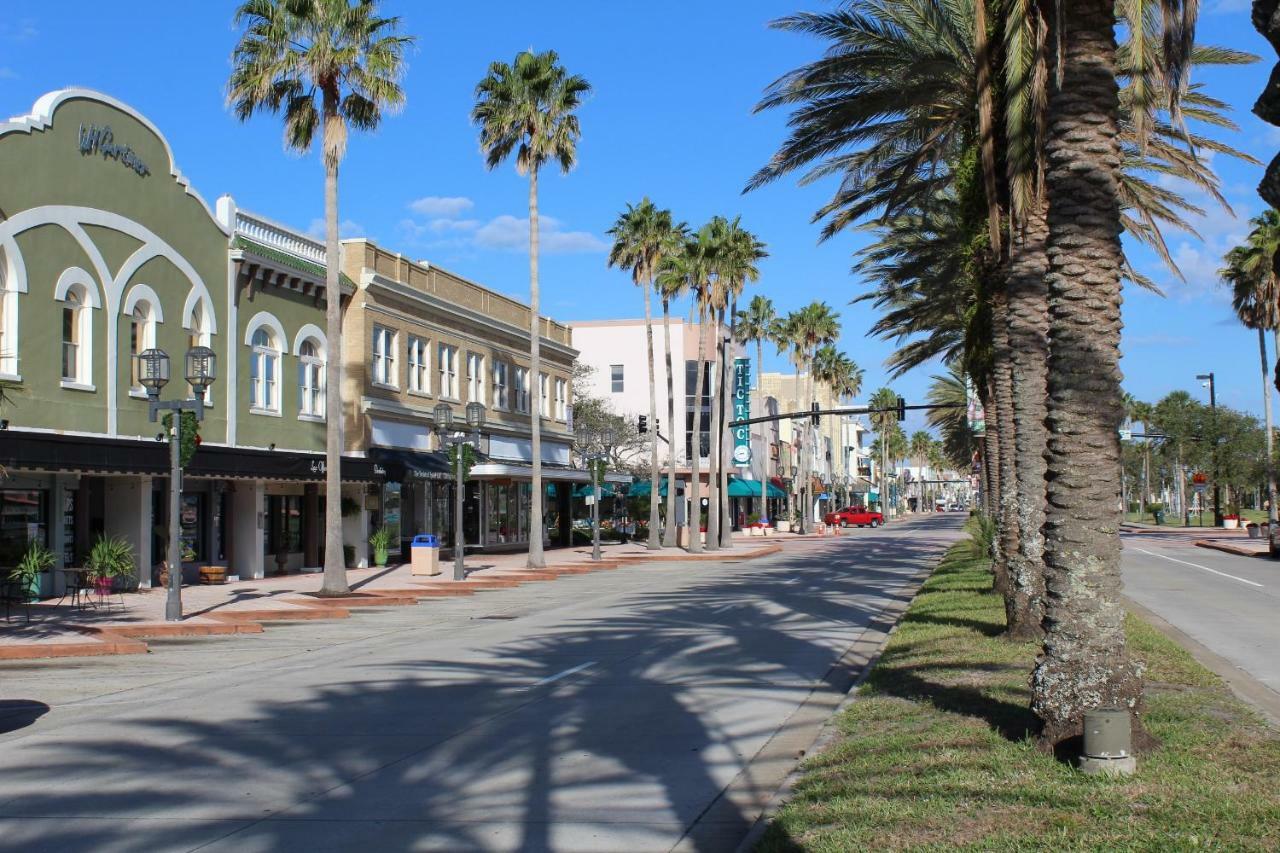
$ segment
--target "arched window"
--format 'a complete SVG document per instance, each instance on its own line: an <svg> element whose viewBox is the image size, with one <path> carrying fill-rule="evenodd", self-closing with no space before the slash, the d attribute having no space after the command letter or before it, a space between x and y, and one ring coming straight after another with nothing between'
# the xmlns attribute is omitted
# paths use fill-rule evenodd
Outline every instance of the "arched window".
<svg viewBox="0 0 1280 853"><path fill-rule="evenodd" d="M18 371L17 296L16 291L7 286L6 269L6 260L4 251L0 248L0 376L9 377L17 377Z"/></svg>
<svg viewBox="0 0 1280 853"><path fill-rule="evenodd" d="M194 348L200 346L210 347L209 324L205 318L203 304L197 304L192 313L190 325L188 329L188 348ZM206 406L211 405L213 388L211 384L205 391L204 400ZM194 389L188 384L188 396L194 396Z"/></svg>
<svg viewBox="0 0 1280 853"><path fill-rule="evenodd" d="M61 332L62 378L64 385L91 386L91 366L90 313L85 292L82 285L76 284L67 289L61 313Z"/></svg>
<svg viewBox="0 0 1280 853"><path fill-rule="evenodd" d="M252 348L250 367L251 410L263 413L278 414L280 407L279 387L280 347L269 330L264 327L255 331L251 340Z"/></svg>
<svg viewBox="0 0 1280 853"><path fill-rule="evenodd" d="M298 350L299 360L299 418L323 418L325 414L325 353L315 340L309 338L303 342Z"/></svg>
<svg viewBox="0 0 1280 853"><path fill-rule="evenodd" d="M129 348L131 379L131 391L141 394L146 392L140 381L139 365L136 356L148 349L156 346L155 321L154 312L148 302L139 300L130 317Z"/></svg>

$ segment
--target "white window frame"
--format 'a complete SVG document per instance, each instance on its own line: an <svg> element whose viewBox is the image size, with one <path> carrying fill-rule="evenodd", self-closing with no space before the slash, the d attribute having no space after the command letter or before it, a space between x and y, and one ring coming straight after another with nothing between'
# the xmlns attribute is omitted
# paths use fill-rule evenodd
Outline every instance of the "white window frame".
<svg viewBox="0 0 1280 853"><path fill-rule="evenodd" d="M188 333L188 345L192 348L199 346L211 347L211 335L208 329L209 324L205 316L205 309L202 303L197 303L193 308L190 325L187 329ZM205 390L203 399L206 408L212 406L214 385L208 385ZM189 397L194 397L194 390L188 383L187 388Z"/></svg>
<svg viewBox="0 0 1280 853"><path fill-rule="evenodd" d="M59 311L59 326L61 387L74 390L95 391L92 381L92 325L91 310L93 303L87 289L82 285L77 283L69 286L62 301L63 305ZM75 376L68 377L65 372L67 342L63 328L65 321L65 313L70 307L74 299L75 348Z"/></svg>
<svg viewBox="0 0 1280 853"><path fill-rule="evenodd" d="M566 421L567 417L567 383L565 379L561 378L556 378L554 383L555 399L555 419L559 421Z"/></svg>
<svg viewBox="0 0 1280 853"><path fill-rule="evenodd" d="M409 335L407 342L408 389L411 393L429 396L431 391L430 384L430 340L418 335Z"/></svg>
<svg viewBox="0 0 1280 853"><path fill-rule="evenodd" d="M539 374L539 413L542 418L551 418L552 414L550 392L550 375L544 372Z"/></svg>
<svg viewBox="0 0 1280 853"><path fill-rule="evenodd" d="M399 382L397 357L399 331L376 323L373 328L372 347L372 385L398 390Z"/></svg>
<svg viewBox="0 0 1280 853"><path fill-rule="evenodd" d="M459 350L457 346L442 342L438 344L437 355L439 379L438 393L441 398L454 401L460 401L460 394L458 370L458 362Z"/></svg>
<svg viewBox="0 0 1280 853"><path fill-rule="evenodd" d="M19 327L18 318L19 302L17 289L8 287L5 257L3 251L0 251L0 378L15 382L21 381L19 366Z"/></svg>
<svg viewBox="0 0 1280 853"><path fill-rule="evenodd" d="M130 396L146 399L146 392L139 380L137 362L135 356L148 349L156 346L156 321L155 310L149 301L139 300L129 316L129 339L130 343L129 362L130 379L129 392ZM141 334L137 336L137 343L135 344L135 329L140 322L142 326Z"/></svg>
<svg viewBox="0 0 1280 853"><path fill-rule="evenodd" d="M255 414L280 417L282 351L273 331L268 327L264 326L255 330L251 339L250 370L250 413ZM265 338L266 344L259 342L259 336ZM267 379L267 372L272 374L273 379ZM270 364L271 370L266 370Z"/></svg>
<svg viewBox="0 0 1280 853"><path fill-rule="evenodd" d="M483 354L475 352L467 352L467 361L468 402L478 402L487 406L489 402L486 398L486 387L485 358Z"/></svg>
<svg viewBox="0 0 1280 853"><path fill-rule="evenodd" d="M297 347L299 368L298 387L299 396L298 420L321 422L325 420L326 410L326 368L327 352L324 346L314 338L307 338ZM305 351L309 345L315 351L309 354Z"/></svg>
<svg viewBox="0 0 1280 853"><path fill-rule="evenodd" d="M515 393L514 409L517 413L526 414L530 412L530 401L529 397L530 387L529 369L517 366L514 371L514 380L513 384Z"/></svg>
<svg viewBox="0 0 1280 853"><path fill-rule="evenodd" d="M510 367L505 361L495 360L493 364L493 407L498 410L509 410L510 404Z"/></svg>

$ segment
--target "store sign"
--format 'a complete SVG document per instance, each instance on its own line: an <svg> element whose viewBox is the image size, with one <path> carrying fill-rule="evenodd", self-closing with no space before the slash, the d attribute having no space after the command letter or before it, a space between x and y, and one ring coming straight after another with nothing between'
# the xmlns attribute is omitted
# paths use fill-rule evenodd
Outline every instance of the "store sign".
<svg viewBox="0 0 1280 853"><path fill-rule="evenodd" d="M735 358L733 364L733 421L750 419L750 361L746 358ZM733 462L739 467L748 467L751 461L750 426L733 427L734 446L733 451Z"/></svg>
<svg viewBox="0 0 1280 853"><path fill-rule="evenodd" d="M151 171L131 147L114 142L113 132L110 126L85 125L81 124L79 130L79 150L82 155L90 156L99 154L105 159L114 159L133 171L140 177L148 177Z"/></svg>
<svg viewBox="0 0 1280 853"><path fill-rule="evenodd" d="M966 379L965 385L967 402L967 416L970 429L975 437L984 437L986 433L985 416L985 410L979 399L971 380Z"/></svg>

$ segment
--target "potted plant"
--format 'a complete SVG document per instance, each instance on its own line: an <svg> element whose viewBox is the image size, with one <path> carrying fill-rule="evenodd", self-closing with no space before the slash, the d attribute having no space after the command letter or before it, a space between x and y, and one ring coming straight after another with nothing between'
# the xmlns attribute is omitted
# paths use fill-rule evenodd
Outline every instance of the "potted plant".
<svg viewBox="0 0 1280 853"><path fill-rule="evenodd" d="M120 537L112 537L100 536L91 549L86 563L86 567L99 595L109 594L114 587L117 579L129 576L135 570L133 549L128 541Z"/></svg>
<svg viewBox="0 0 1280 853"><path fill-rule="evenodd" d="M39 576L54 567L55 561L53 553L38 542L32 542L18 564L9 572L9 581L17 587L29 601L39 595Z"/></svg>
<svg viewBox="0 0 1280 853"><path fill-rule="evenodd" d="M1223 527L1226 529L1236 529L1241 526L1240 521L1239 507L1235 504L1228 505L1228 512L1223 517Z"/></svg>
<svg viewBox="0 0 1280 853"><path fill-rule="evenodd" d="M1253 522L1249 522L1244 526L1248 534L1249 538L1254 539L1260 538L1261 532L1259 525Z"/></svg>
<svg viewBox="0 0 1280 853"><path fill-rule="evenodd" d="M382 567L387 564L389 547L391 540L391 532L389 528L384 525L374 532L369 539L369 545L373 550L375 566Z"/></svg>

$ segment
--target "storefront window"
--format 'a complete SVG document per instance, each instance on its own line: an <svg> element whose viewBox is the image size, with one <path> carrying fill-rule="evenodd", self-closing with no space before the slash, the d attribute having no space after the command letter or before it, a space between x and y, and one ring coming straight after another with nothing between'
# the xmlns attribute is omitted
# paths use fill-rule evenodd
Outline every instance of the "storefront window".
<svg viewBox="0 0 1280 853"><path fill-rule="evenodd" d="M9 567L16 565L32 542L47 546L47 490L0 490L0 566Z"/></svg>
<svg viewBox="0 0 1280 853"><path fill-rule="evenodd" d="M191 494L183 493L180 514L181 533L180 538L181 558L185 563L204 559L204 537L203 533L204 505L205 494Z"/></svg>
<svg viewBox="0 0 1280 853"><path fill-rule="evenodd" d="M488 513L487 544L505 544L516 541L518 520L512 517L510 504L512 489L509 485L492 484L488 485Z"/></svg>
<svg viewBox="0 0 1280 853"><path fill-rule="evenodd" d="M390 530L391 536L388 554L401 554L401 483L388 482L384 486L381 523Z"/></svg>
<svg viewBox="0 0 1280 853"><path fill-rule="evenodd" d="M302 497L297 495L273 495L267 497L267 534L265 545L266 553L297 552L302 551Z"/></svg>

